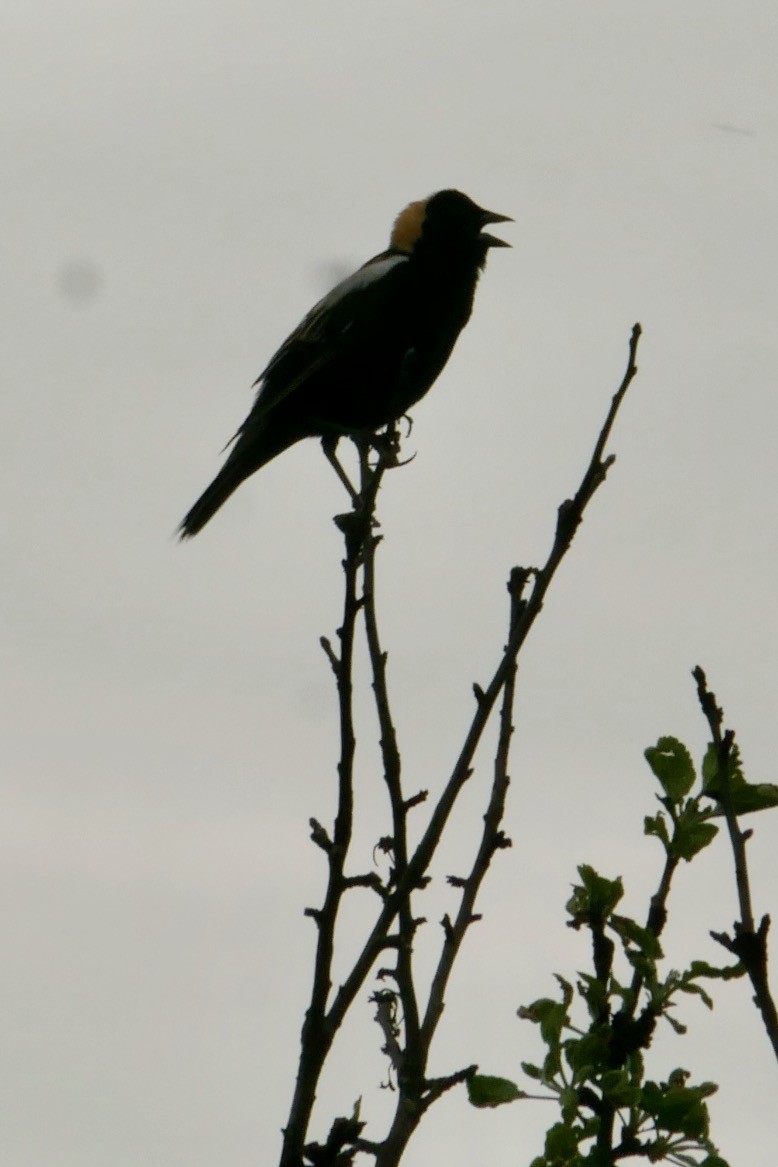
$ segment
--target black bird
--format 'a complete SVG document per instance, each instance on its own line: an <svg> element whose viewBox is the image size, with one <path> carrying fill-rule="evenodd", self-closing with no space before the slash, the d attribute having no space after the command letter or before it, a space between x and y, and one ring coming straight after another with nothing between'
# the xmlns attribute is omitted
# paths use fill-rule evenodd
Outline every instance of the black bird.
<svg viewBox="0 0 778 1167"><path fill-rule="evenodd" d="M486 211L458 190L444 190L406 207L395 220L388 249L367 262L319 301L271 359L255 383L259 388L252 410L232 440L232 450L218 475L189 511L178 530L182 539L196 535L244 480L299 439L318 436L331 451L339 436L377 430L398 419L427 392L445 365L458 336L471 314L476 284L490 248L510 245L482 230L489 224L512 221L509 216Z"/></svg>

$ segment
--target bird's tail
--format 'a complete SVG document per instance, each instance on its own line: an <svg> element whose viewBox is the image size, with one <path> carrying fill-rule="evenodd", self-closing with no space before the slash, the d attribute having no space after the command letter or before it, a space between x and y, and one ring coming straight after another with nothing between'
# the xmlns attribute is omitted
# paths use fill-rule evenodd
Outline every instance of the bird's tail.
<svg viewBox="0 0 778 1167"><path fill-rule="evenodd" d="M197 534L221 507L243 481L247 475L246 469L235 460L228 460L215 478L189 510L178 529L180 539L188 539Z"/></svg>
<svg viewBox="0 0 778 1167"><path fill-rule="evenodd" d="M221 470L188 512L178 528L179 537L187 540L199 532L241 484L247 478L305 435L298 430L276 425L270 432L261 433L239 432L238 441Z"/></svg>

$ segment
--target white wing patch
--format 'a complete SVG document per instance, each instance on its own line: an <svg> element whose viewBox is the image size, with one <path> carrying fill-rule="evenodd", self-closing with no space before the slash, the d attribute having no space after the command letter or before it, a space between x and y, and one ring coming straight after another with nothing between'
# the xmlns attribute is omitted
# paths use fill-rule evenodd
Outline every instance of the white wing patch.
<svg viewBox="0 0 778 1167"><path fill-rule="evenodd" d="M279 396L274 390L271 399L267 398L267 379L297 346L310 344L314 345L327 337L331 340L335 336L345 337L356 325L348 310L340 311L340 306L357 294L380 283L395 268L410 262L407 254L383 253L365 264L339 283L314 306L280 348L254 383L255 387L259 386L256 403L271 404L295 389L295 380L283 387ZM313 365L328 361L329 355L325 352L312 357ZM310 370L301 369L299 376L305 378Z"/></svg>
<svg viewBox="0 0 778 1167"><path fill-rule="evenodd" d="M321 311L332 307L345 297L360 289L365 288L381 280L391 270L399 265L406 264L410 258L404 254L391 254L369 261L335 286L309 313L310 317L318 316Z"/></svg>

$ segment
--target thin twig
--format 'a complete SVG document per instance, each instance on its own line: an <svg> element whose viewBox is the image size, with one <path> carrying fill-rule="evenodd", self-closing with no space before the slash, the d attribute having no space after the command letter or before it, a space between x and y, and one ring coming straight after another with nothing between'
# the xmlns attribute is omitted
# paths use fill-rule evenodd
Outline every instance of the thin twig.
<svg viewBox="0 0 778 1167"><path fill-rule="evenodd" d="M393 883L401 879L407 867L407 821L410 807L403 795L401 776L401 758L389 698L386 671L387 656L382 648L378 626L375 590L375 554L380 538L373 536L366 541L364 560L364 613L366 637L373 679L373 689L380 733L380 745L385 780L389 797L392 821ZM402 1010L404 1041L401 1061L396 1067L401 1093L407 1084L411 1092L419 1092L424 1071L415 1055L418 1048L419 1013L412 961L412 948L415 929L412 906L412 888L408 888L398 905L398 928L400 937L395 974Z"/></svg>
<svg viewBox="0 0 778 1167"><path fill-rule="evenodd" d="M475 901L493 856L498 849L510 846L510 842L500 829L509 784L508 765L511 738L513 734L513 711L517 663L515 655L507 672L501 703L500 723L490 798L484 818L480 843L470 871L463 881L461 900L455 919L443 945L433 978L422 1028L422 1040L425 1062L438 1024L443 1012L445 994L455 960L467 930L475 918L474 911ZM509 641L522 611L524 602L522 596L527 574L514 573L509 584L510 600Z"/></svg>
<svg viewBox="0 0 778 1167"><path fill-rule="evenodd" d="M500 830L509 780L507 769L510 742L513 731L512 714L515 689L516 664L515 659L505 680L493 781L480 844L468 877L456 883L463 889L459 908L453 922L446 916L443 922L444 940L436 969L433 975L422 1025L413 1033L406 1030L405 1062L413 1067L415 1074L398 1080L399 1094L391 1127L376 1159L376 1167L395 1167L424 1114L443 1092L477 1072L475 1065L441 1079L427 1079L425 1075L432 1042L444 1008L444 1000L452 969L467 930L478 918L474 913L475 900L495 851L510 844ZM509 587L511 597L510 634L523 604L521 595L526 577L526 572L519 577L512 575Z"/></svg>
<svg viewBox="0 0 778 1167"><path fill-rule="evenodd" d="M340 731L340 756L338 764L338 805L331 841L322 828L313 828L313 841L326 852L328 863L328 878L323 907L306 912L316 921L318 931L310 1002L302 1028L300 1057L296 1085L282 1147L281 1167L299 1167L319 1076L335 1035L326 1017L330 991L335 929L341 899L346 889L344 869L353 830L353 767L355 747L352 701L352 665L355 628L360 606L357 596L357 581L362 545L355 533L358 523L362 518L355 503L352 522L344 525L346 556L344 560L345 591L342 624L338 631L341 651L337 655L328 640L322 637L322 643L335 675L338 695Z"/></svg>

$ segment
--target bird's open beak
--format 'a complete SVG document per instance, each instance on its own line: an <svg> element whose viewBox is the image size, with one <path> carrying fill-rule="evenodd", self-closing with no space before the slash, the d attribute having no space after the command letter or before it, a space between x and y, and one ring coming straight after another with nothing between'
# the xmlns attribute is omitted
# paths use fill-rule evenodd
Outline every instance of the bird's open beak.
<svg viewBox="0 0 778 1167"><path fill-rule="evenodd" d="M515 221L509 216L485 210L481 212L483 226L494 224ZM503 240L488 233L482 231L479 236L480 240L485 241L488 247L511 247L511 244Z"/></svg>

